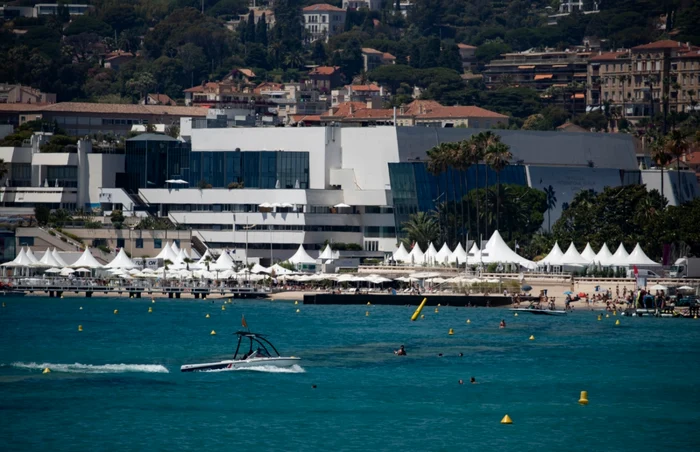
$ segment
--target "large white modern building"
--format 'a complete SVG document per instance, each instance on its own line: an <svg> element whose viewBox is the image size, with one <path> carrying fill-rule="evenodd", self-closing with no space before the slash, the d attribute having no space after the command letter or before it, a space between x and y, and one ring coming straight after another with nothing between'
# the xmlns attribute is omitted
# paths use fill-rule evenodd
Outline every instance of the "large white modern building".
<svg viewBox="0 0 700 452"><path fill-rule="evenodd" d="M81 141L76 152L46 154L40 151L39 141L47 137L36 136L31 146L15 148L0 148L0 156L9 166L8 177L0 182L1 214L32 213L35 206L42 204L54 208L98 208L107 213L120 208L127 214L167 217L177 226L191 230L193 246L235 249L238 256L278 261L290 257L301 243L313 255L325 242L358 244L366 255L380 256L394 250L404 222L414 212L434 210L438 199L458 199L475 186L477 170L479 187L496 182L496 175L484 165L473 165L466 173L450 172L435 177L426 171L427 150L441 143L462 140L483 129L379 126L370 127L249 128L197 129L182 127L182 139L147 133L128 140L123 155L93 149L89 141ZM606 187L641 183L660 188L660 170L639 170L633 139L626 135L498 130L504 142L512 147L513 161L500 175L503 183L523 185L553 192L557 200L551 211L552 225L560 215L562 208L581 190L601 191ZM694 173L683 170L679 187L676 174L664 171L664 191L671 204L679 204L700 195Z"/></svg>

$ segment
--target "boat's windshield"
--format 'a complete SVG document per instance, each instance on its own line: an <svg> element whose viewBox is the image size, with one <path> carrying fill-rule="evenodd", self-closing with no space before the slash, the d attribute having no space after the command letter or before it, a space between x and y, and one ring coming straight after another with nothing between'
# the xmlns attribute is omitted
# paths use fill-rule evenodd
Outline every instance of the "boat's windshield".
<svg viewBox="0 0 700 452"><path fill-rule="evenodd" d="M238 344L234 355L234 359L247 359L253 357L272 357L279 356L279 354L275 347L266 339L259 335L247 333L245 334L239 334Z"/></svg>

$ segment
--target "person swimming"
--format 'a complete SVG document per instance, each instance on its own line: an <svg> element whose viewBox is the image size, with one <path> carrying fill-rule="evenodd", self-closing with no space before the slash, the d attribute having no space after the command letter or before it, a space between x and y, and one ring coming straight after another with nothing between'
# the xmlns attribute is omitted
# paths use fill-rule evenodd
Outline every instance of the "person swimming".
<svg viewBox="0 0 700 452"><path fill-rule="evenodd" d="M500 323L499 328L506 328L506 324L504 320L502 319Z"/></svg>
<svg viewBox="0 0 700 452"><path fill-rule="evenodd" d="M394 353L398 356L406 356L406 353L404 345L401 345L399 349L394 351Z"/></svg>
<svg viewBox="0 0 700 452"><path fill-rule="evenodd" d="M476 377L471 377L470 379L470 383L473 384L478 384L475 378Z"/></svg>

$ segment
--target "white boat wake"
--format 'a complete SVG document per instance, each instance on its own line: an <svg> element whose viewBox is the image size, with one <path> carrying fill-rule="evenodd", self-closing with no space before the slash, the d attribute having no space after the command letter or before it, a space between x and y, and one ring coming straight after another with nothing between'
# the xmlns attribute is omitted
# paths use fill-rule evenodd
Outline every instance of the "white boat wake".
<svg viewBox="0 0 700 452"><path fill-rule="evenodd" d="M154 364L112 364L96 365L76 363L72 364L44 363L32 363L15 362L10 366L22 369L41 370L48 368L53 372L76 373L101 374L112 373L169 373L168 369L162 365Z"/></svg>
<svg viewBox="0 0 700 452"><path fill-rule="evenodd" d="M255 366L239 368L223 369L204 370L200 372L214 372L251 371L273 373L287 373L291 374L304 373L306 372L304 368L296 364L290 367L263 366Z"/></svg>

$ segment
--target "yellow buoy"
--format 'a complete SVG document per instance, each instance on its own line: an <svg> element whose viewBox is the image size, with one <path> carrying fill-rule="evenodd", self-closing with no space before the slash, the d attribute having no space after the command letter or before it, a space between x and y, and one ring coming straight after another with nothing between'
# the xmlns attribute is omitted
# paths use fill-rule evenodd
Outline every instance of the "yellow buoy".
<svg viewBox="0 0 700 452"><path fill-rule="evenodd" d="M210 318L210 315L207 313L205 317L206 318Z"/></svg>
<svg viewBox="0 0 700 452"><path fill-rule="evenodd" d="M437 309L436 307L434 312L436 313L439 313L438 307Z"/></svg>
<svg viewBox="0 0 700 452"><path fill-rule="evenodd" d="M581 391L580 398L578 402L583 405L587 405L589 403L588 398L587 391Z"/></svg>
<svg viewBox="0 0 700 452"><path fill-rule="evenodd" d="M620 325L620 320L618 320L620 319L616 320L615 325Z"/></svg>
<svg viewBox="0 0 700 452"><path fill-rule="evenodd" d="M501 424L512 424L513 422L509 415L506 414L502 420L501 419Z"/></svg>
<svg viewBox="0 0 700 452"><path fill-rule="evenodd" d="M424 319L424 315L419 316L422 318L420 319Z"/></svg>
<svg viewBox="0 0 700 452"><path fill-rule="evenodd" d="M451 327L448 332L448 335L453 335L454 333L453 329Z"/></svg>
<svg viewBox="0 0 700 452"><path fill-rule="evenodd" d="M605 314L607 315L604 317L609 318L610 317L609 314Z"/></svg>
<svg viewBox="0 0 700 452"><path fill-rule="evenodd" d="M226 310L226 308L223 304L221 310L224 311Z"/></svg>
<svg viewBox="0 0 700 452"><path fill-rule="evenodd" d="M82 305L79 309L79 310L83 310L83 309Z"/></svg>
<svg viewBox="0 0 700 452"><path fill-rule="evenodd" d="M116 308L113 312L114 314L118 314L118 310Z"/></svg>
<svg viewBox="0 0 700 452"><path fill-rule="evenodd" d="M62 299L65 297L62 295L59 297Z"/></svg>
<svg viewBox="0 0 700 452"><path fill-rule="evenodd" d="M298 305L298 301L295 301L294 304L297 305Z"/></svg>
<svg viewBox="0 0 700 452"><path fill-rule="evenodd" d="M83 331L83 329L82 325L79 325L78 327L78 331L81 332Z"/></svg>
<svg viewBox="0 0 700 452"><path fill-rule="evenodd" d="M696 314L694 317L694 319L697 319L698 318Z"/></svg>
<svg viewBox="0 0 700 452"><path fill-rule="evenodd" d="M367 305L371 305L371 304L368 300Z"/></svg>
<svg viewBox="0 0 700 452"><path fill-rule="evenodd" d="M153 297L151 300L152 303L155 303L155 299Z"/></svg>
<svg viewBox="0 0 700 452"><path fill-rule="evenodd" d="M368 310L367 312L366 310L366 316L369 316L370 315Z"/></svg>
<svg viewBox="0 0 700 452"><path fill-rule="evenodd" d="M616 311L613 311L613 315L616 316L617 315Z"/></svg>
<svg viewBox="0 0 700 452"><path fill-rule="evenodd" d="M48 367L44 369L42 373L44 374L48 374L52 372L50 370Z"/></svg>
<svg viewBox="0 0 700 452"><path fill-rule="evenodd" d="M7 307L6 306L5 302L3 302L2 305L3 308Z"/></svg>
<svg viewBox="0 0 700 452"><path fill-rule="evenodd" d="M469 324L471 323L470 319L467 319L466 323Z"/></svg>
<svg viewBox="0 0 700 452"><path fill-rule="evenodd" d="M597 320L600 321L602 320L602 315L598 315Z"/></svg>
<svg viewBox="0 0 700 452"><path fill-rule="evenodd" d="M421 313L422 310L427 301L427 298L424 298L414 313L411 318L411 321L415 321ZM421 318L424 318L422 315Z"/></svg>
<svg viewBox="0 0 700 452"><path fill-rule="evenodd" d="M133 294L129 294L129 298L131 299L134 298Z"/></svg>
<svg viewBox="0 0 700 452"><path fill-rule="evenodd" d="M532 334L529 338L529 340L535 340L534 334L533 336Z"/></svg>
<svg viewBox="0 0 700 452"><path fill-rule="evenodd" d="M441 307L441 304L440 303L436 306Z"/></svg>
<svg viewBox="0 0 700 452"><path fill-rule="evenodd" d="M230 297L228 300L229 305L230 304L232 303L232 299Z"/></svg>
<svg viewBox="0 0 700 452"><path fill-rule="evenodd" d="M515 314L514 312L514 317L517 317L518 315L517 311Z"/></svg>
<svg viewBox="0 0 700 452"><path fill-rule="evenodd" d="M152 307L149 307L148 312L148 313L152 313L153 311Z"/></svg>
<svg viewBox="0 0 700 452"><path fill-rule="evenodd" d="M214 336L212 335L216 335L216 334L215 330L212 330L210 334L210 335Z"/></svg>
<svg viewBox="0 0 700 452"><path fill-rule="evenodd" d="M298 309L297 308L296 313L300 313L300 309Z"/></svg>

